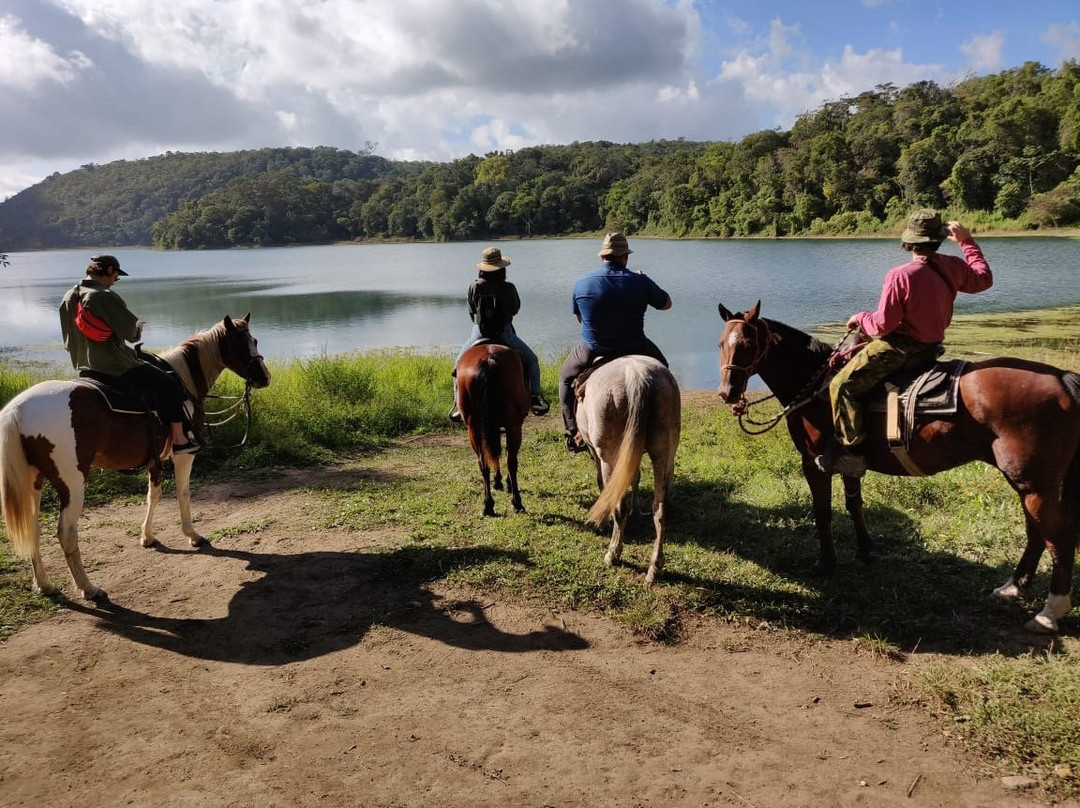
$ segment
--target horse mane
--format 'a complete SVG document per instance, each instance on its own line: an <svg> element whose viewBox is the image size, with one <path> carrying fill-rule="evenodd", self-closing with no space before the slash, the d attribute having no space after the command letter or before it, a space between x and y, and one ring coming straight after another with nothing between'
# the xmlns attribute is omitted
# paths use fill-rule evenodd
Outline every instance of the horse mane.
<svg viewBox="0 0 1080 808"><path fill-rule="evenodd" d="M810 334L778 321L765 318L760 318L768 327L771 332L778 335L781 341L789 346L821 358L822 362L826 361L828 357L832 352L833 348Z"/></svg>
<svg viewBox="0 0 1080 808"><path fill-rule="evenodd" d="M179 375L189 393L200 398L207 393L226 365L221 353L221 345L226 335L226 329L223 321L190 337L178 346L164 352L160 355Z"/></svg>

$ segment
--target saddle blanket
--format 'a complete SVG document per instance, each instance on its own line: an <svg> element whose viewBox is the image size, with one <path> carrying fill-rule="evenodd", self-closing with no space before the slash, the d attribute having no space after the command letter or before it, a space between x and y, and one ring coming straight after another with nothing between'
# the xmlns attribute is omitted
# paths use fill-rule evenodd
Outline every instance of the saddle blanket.
<svg viewBox="0 0 1080 808"><path fill-rule="evenodd" d="M76 381L83 386L95 389L102 397L112 411L121 414L145 414L156 411L152 395L137 389L113 377L102 374L89 375L92 373L84 370Z"/></svg>
<svg viewBox="0 0 1080 808"><path fill-rule="evenodd" d="M957 411L959 379L969 362L955 359L944 362L935 362L928 370L896 374L887 380L884 387L872 394L868 399L869 410L877 412L887 412L889 395L896 395L904 411L911 410L913 415L953 414Z"/></svg>

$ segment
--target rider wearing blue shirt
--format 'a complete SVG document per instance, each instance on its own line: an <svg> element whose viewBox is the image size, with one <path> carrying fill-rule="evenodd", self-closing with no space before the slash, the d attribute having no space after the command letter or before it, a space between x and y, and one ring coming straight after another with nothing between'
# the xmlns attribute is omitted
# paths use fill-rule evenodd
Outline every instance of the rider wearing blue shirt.
<svg viewBox="0 0 1080 808"><path fill-rule="evenodd" d="M576 282L572 296L572 311L582 325L582 342L570 352L560 372L560 404L566 431L566 444L568 449L575 452L585 450L576 426L574 380L599 357L605 361L631 354L650 356L667 365L667 361L659 348L644 335L644 314L649 306L664 311L673 305L670 296L651 279L640 271L632 271L627 268L628 255L632 252L623 233L610 233L605 238L599 256L605 260L602 267L585 275Z"/></svg>

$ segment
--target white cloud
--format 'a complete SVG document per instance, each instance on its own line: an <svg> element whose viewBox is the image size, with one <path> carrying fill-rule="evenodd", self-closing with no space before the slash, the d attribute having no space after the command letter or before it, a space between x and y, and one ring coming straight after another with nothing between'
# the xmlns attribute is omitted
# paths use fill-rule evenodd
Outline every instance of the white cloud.
<svg viewBox="0 0 1080 808"><path fill-rule="evenodd" d="M30 89L45 81L66 84L74 80L78 73L90 68L92 64L84 54L74 50L67 56L61 56L47 43L31 36L20 27L20 21L13 16L5 15L0 18L0 74L0 83L19 88Z"/></svg>
<svg viewBox="0 0 1080 808"><path fill-rule="evenodd" d="M993 71L1000 70L1003 64L1002 52L1004 43L1004 36L999 31L988 34L976 35L961 45L960 50L968 59L970 68L975 71Z"/></svg>
<svg viewBox="0 0 1080 808"><path fill-rule="evenodd" d="M1042 36L1042 40L1060 49L1060 61L1080 59L1080 23L1076 22L1065 24L1058 24L1050 26Z"/></svg>
<svg viewBox="0 0 1080 808"><path fill-rule="evenodd" d="M880 84L890 83L900 86L939 75L940 66L912 64L905 61L901 49L872 49L859 54L849 45L845 45L840 59L827 59L814 66L813 54L789 47L786 35L796 30L775 20L770 30L770 51L756 56L744 49L722 64L718 80L733 82L741 86L748 100L773 110L775 126L789 127L799 114L818 107L824 102L854 95ZM788 64L797 60L804 68L792 69Z"/></svg>

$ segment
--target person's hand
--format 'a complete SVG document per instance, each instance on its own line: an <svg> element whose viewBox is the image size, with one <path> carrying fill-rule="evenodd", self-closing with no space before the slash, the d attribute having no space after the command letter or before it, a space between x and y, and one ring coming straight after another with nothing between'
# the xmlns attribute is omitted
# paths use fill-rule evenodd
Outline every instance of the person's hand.
<svg viewBox="0 0 1080 808"><path fill-rule="evenodd" d="M848 331L855 330L859 328L859 324L858 315L853 315L847 320L846 327Z"/></svg>
<svg viewBox="0 0 1080 808"><path fill-rule="evenodd" d="M949 232L949 239L958 243L962 243L971 240L971 234L969 230L957 221L953 220L948 222L946 226Z"/></svg>

